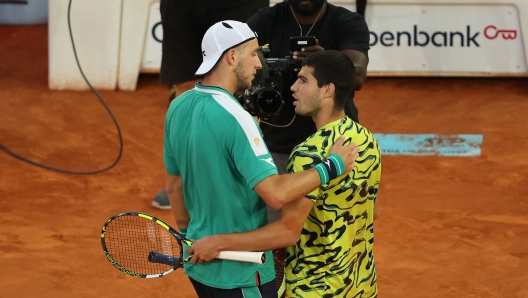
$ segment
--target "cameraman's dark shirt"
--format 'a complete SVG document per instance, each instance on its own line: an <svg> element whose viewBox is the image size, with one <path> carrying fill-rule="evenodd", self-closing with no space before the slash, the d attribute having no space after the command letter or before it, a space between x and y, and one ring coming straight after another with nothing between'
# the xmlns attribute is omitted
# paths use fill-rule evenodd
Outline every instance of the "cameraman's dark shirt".
<svg viewBox="0 0 528 298"><path fill-rule="evenodd" d="M343 50L347 49L361 52L368 57L369 43L369 31L365 20L358 14L341 7L327 3L326 13L316 22L309 34L317 37L320 45L326 50ZM269 44L271 58L283 58L290 55L289 48L291 36L300 36L300 29L292 13L288 2L281 2L273 6L260 9L258 13L251 17L247 23L257 33L259 45ZM261 123L261 127L266 144L271 152L290 154L294 147L316 132L316 127L311 117L305 117L297 115L295 120L290 126L283 128L274 127ZM282 95L285 102L279 117L273 124L286 125L292 120L295 114L290 88L296 80L296 73L284 75ZM358 111L351 99L345 103L345 114L358 123ZM303 25L303 36L310 30L311 25Z"/></svg>
<svg viewBox="0 0 528 298"><path fill-rule="evenodd" d="M162 54L160 74L160 80L163 84L172 85L195 80L195 73L203 60L201 45L202 39L208 28L217 22L227 20L245 21L263 7L269 7L270 0L160 0L160 13L163 31Z"/></svg>

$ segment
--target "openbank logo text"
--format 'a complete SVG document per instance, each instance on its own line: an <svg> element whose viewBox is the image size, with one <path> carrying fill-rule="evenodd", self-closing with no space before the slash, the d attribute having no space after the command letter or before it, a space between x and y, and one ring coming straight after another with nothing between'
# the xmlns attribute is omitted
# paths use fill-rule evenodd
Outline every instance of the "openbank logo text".
<svg viewBox="0 0 528 298"><path fill-rule="evenodd" d="M481 32L471 30L471 26L467 25L465 31L436 31L432 32L420 31L417 25L414 25L412 32L408 31L396 31L398 32L385 31L378 34L370 30L370 47L379 44L386 47L398 46L415 46L424 47L430 44L437 47L480 47L478 39ZM483 30L484 37L490 40L498 39L513 40L517 39L517 30L503 29L497 29L496 26L490 25Z"/></svg>

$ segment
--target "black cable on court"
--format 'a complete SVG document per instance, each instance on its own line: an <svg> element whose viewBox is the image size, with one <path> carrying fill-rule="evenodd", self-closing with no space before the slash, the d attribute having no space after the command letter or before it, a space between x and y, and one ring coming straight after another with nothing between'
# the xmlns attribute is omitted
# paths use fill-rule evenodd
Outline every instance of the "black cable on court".
<svg viewBox="0 0 528 298"><path fill-rule="evenodd" d="M108 112L116 126L119 138L120 147L118 156L114 162L109 166L102 169L97 170L83 171L76 171L59 168L46 165L29 159L19 155L15 153L0 143L0 148L9 154L16 158L36 166L44 168L50 170L71 174L78 174L82 175L95 174L103 172L108 170L114 167L118 163L121 158L123 150L123 140L121 130L119 125L114 115L104 100L99 93L95 90L86 77L81 67L77 54L73 37L71 27L70 15L71 10L71 6L72 0L69 0L67 17L69 32L72 44L74 55L79 69L85 81L88 85L92 91L98 98Z"/></svg>

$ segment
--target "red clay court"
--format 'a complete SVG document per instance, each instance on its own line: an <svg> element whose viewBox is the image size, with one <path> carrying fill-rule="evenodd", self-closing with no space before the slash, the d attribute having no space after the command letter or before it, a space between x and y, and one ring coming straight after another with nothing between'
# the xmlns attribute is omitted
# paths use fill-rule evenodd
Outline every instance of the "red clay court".
<svg viewBox="0 0 528 298"><path fill-rule="evenodd" d="M509 79L435 78L370 78L356 97L362 125L377 133L426 134L483 134L482 155L476 157L414 156L385 156L379 197L381 216L375 223L375 248L380 298L438 297L447 298L474 297L528 298L528 117L528 80L524 78ZM167 87L158 82L158 75L141 75L136 92L100 91L117 118L123 133L124 149L121 161L111 170L95 175L72 175L46 170L18 160L0 151L0 256L1 262L0 285L2 297L195 297L191 284L181 271L162 278L148 280L131 277L116 270L105 258L100 245L100 233L104 220L121 211L141 211L152 214L174 225L171 212L155 210L150 204L153 195L164 186L164 170L162 158L163 124L167 103ZM46 25L32 26L0 26L0 143L23 156L48 165L78 171L95 170L109 166L117 158L119 142L114 124L103 106L91 92L53 91L48 89L48 34Z"/></svg>

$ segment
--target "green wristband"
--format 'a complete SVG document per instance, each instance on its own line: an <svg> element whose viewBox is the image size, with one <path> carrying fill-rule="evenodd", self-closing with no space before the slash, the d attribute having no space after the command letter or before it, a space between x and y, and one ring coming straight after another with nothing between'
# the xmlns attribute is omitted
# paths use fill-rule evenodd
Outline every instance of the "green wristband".
<svg viewBox="0 0 528 298"><path fill-rule="evenodd" d="M321 181L321 185L323 185L343 174L345 170L344 163L338 154L331 154L327 159L313 167L318 171Z"/></svg>
<svg viewBox="0 0 528 298"><path fill-rule="evenodd" d="M328 183L329 179L328 178L328 174L326 168L321 164L323 163L320 163L313 167L317 170L317 171L319 175L321 182L320 184L321 186L327 183Z"/></svg>
<svg viewBox="0 0 528 298"><path fill-rule="evenodd" d="M335 154L331 154L328 159L333 161L334 164L336 169L336 177L330 179L330 180L342 175L343 173L344 175L345 167L344 163L343 161L339 155Z"/></svg>

